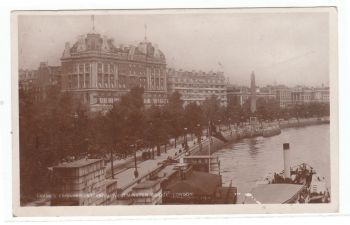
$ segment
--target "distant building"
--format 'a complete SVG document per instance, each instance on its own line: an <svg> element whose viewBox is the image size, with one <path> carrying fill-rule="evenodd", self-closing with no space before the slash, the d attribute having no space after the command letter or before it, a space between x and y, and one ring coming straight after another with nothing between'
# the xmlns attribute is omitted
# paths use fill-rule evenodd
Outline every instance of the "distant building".
<svg viewBox="0 0 350 225"><path fill-rule="evenodd" d="M60 86L61 84L61 67L59 66L49 66L47 62L40 62L39 66L37 70L38 85L39 87L44 89L44 88L56 85Z"/></svg>
<svg viewBox="0 0 350 225"><path fill-rule="evenodd" d="M250 88L246 87L240 87L231 85L227 87L227 101L233 103L231 104L236 104L242 106L248 101L249 101L252 95L251 96ZM276 95L271 92L267 89L263 88L256 88L256 94L255 92L256 100L257 102L259 99L263 99L266 101L268 101L276 99Z"/></svg>
<svg viewBox="0 0 350 225"><path fill-rule="evenodd" d="M305 104L314 103L329 103L329 87L315 88L298 87L293 90L291 96L292 94L292 101L293 105Z"/></svg>
<svg viewBox="0 0 350 225"><path fill-rule="evenodd" d="M92 111L101 111L109 109L114 102L119 100L121 96L128 92L133 87L140 87L144 88L144 101L145 105L158 104L165 104L167 100L166 59L163 53L145 37L145 40L135 46L131 45L127 46L123 45L116 46L113 40L97 33L93 32L80 36L78 41L71 46L67 41L61 60L62 70L62 90L72 93L83 102L87 104Z"/></svg>
<svg viewBox="0 0 350 225"><path fill-rule="evenodd" d="M323 87L319 88L315 88L315 101L317 102L326 103L330 103L330 91L329 87Z"/></svg>
<svg viewBox="0 0 350 225"><path fill-rule="evenodd" d="M66 163L53 167L52 172L52 176L51 205L58 206L71 206L94 205L102 205L111 204L117 192L117 180L109 180L105 179L105 172L104 161L101 159L82 159L75 161Z"/></svg>
<svg viewBox="0 0 350 225"><path fill-rule="evenodd" d="M32 70L27 70L19 69L19 90L33 90L35 93L35 99L42 99L46 97L46 91L54 86L60 87L60 74L61 76L60 66L50 66L45 62L40 62L38 69Z"/></svg>
<svg viewBox="0 0 350 225"><path fill-rule="evenodd" d="M38 80L38 71L36 70L26 70L20 69L19 72L19 89L26 90L36 87Z"/></svg>
<svg viewBox="0 0 350 225"><path fill-rule="evenodd" d="M277 86L274 86L271 88L273 93L276 95L276 99L278 102L280 107L283 108L287 108L292 106L292 89L288 87L281 85Z"/></svg>
<svg viewBox="0 0 350 225"><path fill-rule="evenodd" d="M202 103L213 95L217 96L217 98L222 106L227 104L226 87L225 77L223 72L208 72L208 73L200 71L190 71L176 70L171 68L167 70L168 84L167 82L169 94L176 91L180 93L185 105L194 102L198 104Z"/></svg>

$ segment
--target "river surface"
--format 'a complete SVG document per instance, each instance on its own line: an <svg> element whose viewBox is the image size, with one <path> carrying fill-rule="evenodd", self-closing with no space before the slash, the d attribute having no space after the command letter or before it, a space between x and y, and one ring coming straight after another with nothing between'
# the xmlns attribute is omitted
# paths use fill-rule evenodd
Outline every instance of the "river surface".
<svg viewBox="0 0 350 225"><path fill-rule="evenodd" d="M238 198L238 203L241 203L244 193L249 193L258 179L264 177L270 172L280 172L283 168L283 143L290 142L290 150L291 166L298 165L304 162L315 168L318 174L324 176L330 184L330 127L328 123L322 125L318 125L295 128L289 128L283 129L281 134L276 136L266 138L260 137L243 139L228 145L214 154L219 157L223 183L228 186L232 179L232 185L237 187L239 195Z"/></svg>

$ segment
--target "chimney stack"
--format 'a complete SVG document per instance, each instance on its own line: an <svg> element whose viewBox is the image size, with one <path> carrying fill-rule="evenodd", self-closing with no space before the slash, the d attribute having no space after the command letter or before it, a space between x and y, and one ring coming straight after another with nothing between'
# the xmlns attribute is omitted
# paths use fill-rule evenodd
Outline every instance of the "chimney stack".
<svg viewBox="0 0 350 225"><path fill-rule="evenodd" d="M284 178L287 179L285 178L290 178L290 147L289 143L283 143L283 149L284 165Z"/></svg>

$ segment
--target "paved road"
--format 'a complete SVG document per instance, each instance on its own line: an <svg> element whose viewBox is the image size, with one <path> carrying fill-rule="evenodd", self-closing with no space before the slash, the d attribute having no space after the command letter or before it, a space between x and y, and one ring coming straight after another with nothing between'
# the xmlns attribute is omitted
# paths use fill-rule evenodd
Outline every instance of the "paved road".
<svg viewBox="0 0 350 225"><path fill-rule="evenodd" d="M184 154L184 150L180 155L179 151L180 147L179 146L176 148L172 147L172 148L167 149L167 153L163 152L160 156L156 156L154 157L156 158L143 161L137 163L137 167L139 175L138 178L142 177L147 175L153 171L158 167L160 163L167 159L170 155L174 160L182 154ZM123 188L136 181L137 178L135 178L134 173L135 170L134 165L133 156L125 169L116 173L114 177L118 180L118 186L123 189ZM194 144L195 140L189 140L188 143L190 149L196 146L198 146Z"/></svg>
<svg viewBox="0 0 350 225"><path fill-rule="evenodd" d="M138 172L139 174L138 178L135 178L134 173L135 170L134 165L132 159L131 161L132 167L128 167L128 168L118 173L114 176L118 181L118 187L122 189L124 189L134 183L140 178L145 176L149 174L153 171L158 167L160 163L167 159L168 157L169 156L175 159L179 158L182 155L186 153L183 150L180 154L179 151L179 146L177 149L173 147L169 149L168 148L167 153L163 153L159 156L155 156L155 159L145 160L147 161L139 162L137 165ZM198 147L198 143L196 143L196 140L190 140L189 142L188 140L189 149L190 151L195 149ZM206 136L202 136L203 140L202 142L203 146L208 142L208 138ZM224 132L226 135L231 132L228 130Z"/></svg>
<svg viewBox="0 0 350 225"><path fill-rule="evenodd" d="M130 155L124 159L117 159L113 161L114 174L117 174L126 170L130 168L134 168L134 155ZM165 159L169 156L173 157L174 159L175 153L175 152L179 152L181 148L181 143L184 141L180 138L179 138L177 147L177 151L173 145L174 141L174 139L170 140L170 143L172 143L172 146L167 146L167 153L165 153L165 147L161 145L161 156L162 161L164 160L163 158L164 154L166 154L166 158ZM142 161L142 153L149 150L140 150L136 152L137 164L138 164L144 161L143 159ZM111 177L111 164L109 160L106 164L106 177L109 178ZM192 139L190 135L187 136L189 146L192 146L196 138ZM156 160L159 156L156 155L156 150L154 150L155 156ZM205 138L204 135L203 138Z"/></svg>

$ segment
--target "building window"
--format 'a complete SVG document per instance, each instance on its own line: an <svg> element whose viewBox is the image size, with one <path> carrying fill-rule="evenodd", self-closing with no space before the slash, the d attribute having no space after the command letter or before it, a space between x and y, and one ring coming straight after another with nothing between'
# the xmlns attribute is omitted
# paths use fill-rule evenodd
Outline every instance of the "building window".
<svg viewBox="0 0 350 225"><path fill-rule="evenodd" d="M87 73L85 75L85 87L88 88L90 87L90 75L91 74Z"/></svg>
<svg viewBox="0 0 350 225"><path fill-rule="evenodd" d="M108 73L108 64L103 64L103 73Z"/></svg>
<svg viewBox="0 0 350 225"><path fill-rule="evenodd" d="M85 73L90 73L90 65L91 64L87 63L85 65Z"/></svg>
<svg viewBox="0 0 350 225"><path fill-rule="evenodd" d="M82 88L84 87L84 75L83 74L79 74L79 87Z"/></svg>
<svg viewBox="0 0 350 225"><path fill-rule="evenodd" d="M104 77L104 87L107 88L108 86L108 74L105 74Z"/></svg>
<svg viewBox="0 0 350 225"><path fill-rule="evenodd" d="M77 88L78 84L78 77L79 76L75 75L73 77L73 88Z"/></svg>
<svg viewBox="0 0 350 225"><path fill-rule="evenodd" d="M114 75L111 74L110 77L110 81L111 87L114 87Z"/></svg>
<svg viewBox="0 0 350 225"><path fill-rule="evenodd" d="M72 75L68 75L68 88L72 88Z"/></svg>
<svg viewBox="0 0 350 225"><path fill-rule="evenodd" d="M79 74L83 74L84 72L84 64L79 64Z"/></svg>
<svg viewBox="0 0 350 225"><path fill-rule="evenodd" d="M102 74L98 74L98 87L102 87Z"/></svg>

